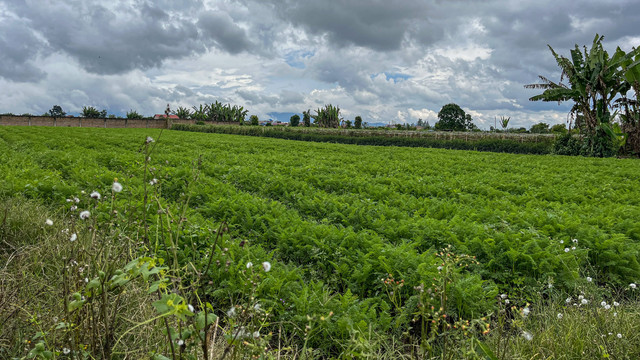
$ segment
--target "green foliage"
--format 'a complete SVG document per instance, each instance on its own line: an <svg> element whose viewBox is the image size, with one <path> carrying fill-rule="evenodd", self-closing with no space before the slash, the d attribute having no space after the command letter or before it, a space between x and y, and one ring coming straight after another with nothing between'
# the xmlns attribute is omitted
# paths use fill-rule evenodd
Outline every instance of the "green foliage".
<svg viewBox="0 0 640 360"><path fill-rule="evenodd" d="M508 128L508 124L510 120L510 117L501 116L499 122L500 124L504 131L505 130Z"/></svg>
<svg viewBox="0 0 640 360"><path fill-rule="evenodd" d="M290 126L295 127L296 127L299 125L300 121L300 116L296 114L295 114L290 117Z"/></svg>
<svg viewBox="0 0 640 360"><path fill-rule="evenodd" d="M306 127L310 127L311 125L311 120L310 109L306 110L308 111L303 111L303 126Z"/></svg>
<svg viewBox="0 0 640 360"><path fill-rule="evenodd" d="M172 112L181 119L190 119L191 117L191 110L185 107L180 106L175 110Z"/></svg>
<svg viewBox="0 0 640 360"><path fill-rule="evenodd" d="M138 111L132 110L131 110L126 113L127 120L128 119L141 119L145 118L140 114L136 112Z"/></svg>
<svg viewBox="0 0 640 360"><path fill-rule="evenodd" d="M596 35L589 50L585 46L583 50L576 44L574 49L570 51L571 59L557 54L553 48L549 47L562 73L560 82L556 83L543 76L538 76L543 83L526 85L525 88L544 89L544 93L531 97L531 101L570 101L574 103L570 113L575 120L575 125L586 138L584 141L588 156L610 156L616 154L621 144L620 137L614 130L612 125L615 114L610 113L613 107L612 101L617 97L621 95L623 103L628 91L635 85L628 80L637 80L634 74L640 74L640 49L634 49L628 54L618 48L612 58L602 46L603 36ZM632 120L630 126L626 126L627 137L640 137L639 129ZM564 77L568 80L568 84L561 83ZM634 111L625 112L630 114Z"/></svg>
<svg viewBox="0 0 640 360"><path fill-rule="evenodd" d="M565 124L556 124L552 126L551 125L550 132L556 134L560 134L560 135L568 133L568 129L567 129Z"/></svg>
<svg viewBox="0 0 640 360"><path fill-rule="evenodd" d="M63 111L61 106L57 105L55 105L49 110L48 115L49 115L53 117L64 117L66 114L67 113Z"/></svg>
<svg viewBox="0 0 640 360"><path fill-rule="evenodd" d="M305 141L337 143L360 145L387 146L412 147L421 147L451 149L499 152L523 154L547 154L552 152L552 145L548 142L526 142L508 139L488 138L469 141L461 139L443 139L419 137L394 137L381 135L349 136L334 134L307 132L290 132L277 128L267 131L260 129L241 128L225 126L194 127L189 125L177 124L172 126L173 130L245 135ZM404 129L401 125L399 129Z"/></svg>
<svg viewBox="0 0 640 360"><path fill-rule="evenodd" d="M354 125L355 129L361 129L362 127L362 123L363 121L361 116L356 116L354 120Z"/></svg>
<svg viewBox="0 0 640 360"><path fill-rule="evenodd" d="M535 344L550 349L549 339L576 328L514 321L518 313L495 298L499 292L509 291L513 306L535 301L535 312L547 306L551 315L534 319L553 320L565 302L555 291L586 295L584 273L624 294L629 283L640 277L636 170L631 159L590 159L419 149L358 147L172 131L142 142L150 129L32 128L0 128L0 199L20 195L20 201L0 202L2 248L1 293L10 299L11 315L0 314L0 321L9 320L0 337L10 339L16 350L0 350L0 357L25 357L32 351L59 351L72 346L78 357L104 358L104 343L114 349L114 356L169 358L202 358L202 343L211 323L218 320L219 348L230 357L276 357L275 348L319 358L379 356L387 344L398 344L398 356L461 358L493 353L500 358L516 358L511 342L526 347L518 332L525 329L542 338ZM56 330L50 315L69 310L74 327ZM263 128L219 126L248 133L315 135L296 131L268 131ZM605 346L612 355L635 351L630 340ZM101 346L67 345L74 336L102 341ZM91 220L81 222L72 206L91 210ZM80 273L76 264L66 269L61 257L91 265ZM125 190L117 194L110 190L115 177L121 178ZM71 243L63 229L77 229L79 238ZM52 310L35 316L18 308ZM17 210L41 202L48 204L22 213ZM88 196L91 189L103 193L101 201ZM495 339L490 330L502 323L502 331ZM23 342L38 332L44 334L31 344ZM561 346L545 357L560 357ZM591 307L580 316L601 313ZM115 319L117 325L110 328L104 319ZM44 225L47 217L54 218L54 226ZM591 304L605 300L591 295ZM105 318L100 304L107 304Z"/></svg>
<svg viewBox="0 0 640 360"><path fill-rule="evenodd" d="M106 118L107 112L106 110L98 111L95 107L91 106L85 107L87 106L84 106L82 112L82 116L86 118Z"/></svg>
<svg viewBox="0 0 640 360"><path fill-rule="evenodd" d="M456 104L451 103L451 104L444 105L438 114L439 121L435 124L435 129L440 130L461 131L472 130L475 126L472 122L471 116L467 114Z"/></svg>
<svg viewBox="0 0 640 360"><path fill-rule="evenodd" d="M316 109L316 116L310 115L314 118L314 123L320 127L327 128L335 128L339 127L342 120L340 116L340 108L336 106L329 104L322 108Z"/></svg>
<svg viewBox="0 0 640 360"><path fill-rule="evenodd" d="M259 124L259 119L257 115L251 115L250 118L250 124L253 126L258 126Z"/></svg>
<svg viewBox="0 0 640 360"><path fill-rule="evenodd" d="M540 134L544 133L548 133L550 132L549 125L545 123L541 122L531 126L531 127L529 130L530 133Z"/></svg>

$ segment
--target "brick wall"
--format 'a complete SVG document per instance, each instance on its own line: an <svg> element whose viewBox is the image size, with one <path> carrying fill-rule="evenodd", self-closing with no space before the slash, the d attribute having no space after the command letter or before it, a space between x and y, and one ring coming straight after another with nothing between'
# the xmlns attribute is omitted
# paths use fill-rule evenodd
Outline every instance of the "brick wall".
<svg viewBox="0 0 640 360"><path fill-rule="evenodd" d="M98 118L66 117L56 118L45 116L18 116L0 115L0 126L45 126L68 127L79 127L124 128L167 128L167 121L164 119L153 120L155 119L124 119ZM181 119L172 121L175 123L195 123L195 121Z"/></svg>

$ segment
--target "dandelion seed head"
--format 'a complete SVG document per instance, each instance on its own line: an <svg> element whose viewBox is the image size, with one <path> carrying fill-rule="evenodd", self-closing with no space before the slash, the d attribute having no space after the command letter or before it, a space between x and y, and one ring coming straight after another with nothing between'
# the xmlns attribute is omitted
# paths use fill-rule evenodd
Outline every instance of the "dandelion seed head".
<svg viewBox="0 0 640 360"><path fill-rule="evenodd" d="M47 226L51 226L53 225L53 221L50 219L46 219L45 223Z"/></svg>
<svg viewBox="0 0 640 360"><path fill-rule="evenodd" d="M262 263L262 266L265 272L269 272L271 268L271 264L270 263L265 261L265 262Z"/></svg>
<svg viewBox="0 0 640 360"><path fill-rule="evenodd" d="M147 144L154 142L154 139L149 136L147 136L145 142Z"/></svg>
<svg viewBox="0 0 640 360"><path fill-rule="evenodd" d="M112 186L112 190L115 192L121 192L123 190L123 186L118 182L114 182Z"/></svg>
<svg viewBox="0 0 640 360"><path fill-rule="evenodd" d="M234 317L236 313L235 309L236 308L232 306L226 313L228 317Z"/></svg>
<svg viewBox="0 0 640 360"><path fill-rule="evenodd" d="M96 200L100 200L101 196L99 192L95 191L93 191L90 195L90 197L96 199Z"/></svg>
<svg viewBox="0 0 640 360"><path fill-rule="evenodd" d="M566 253L570 251L570 248L566 248L565 247L564 252L566 252Z"/></svg>
<svg viewBox="0 0 640 360"><path fill-rule="evenodd" d="M618 302L614 301L613 304L616 308L617 307L620 305Z"/></svg>
<svg viewBox="0 0 640 360"><path fill-rule="evenodd" d="M584 305L588 304L588 300L586 299L582 299L581 302L582 305Z"/></svg>
<svg viewBox="0 0 640 360"><path fill-rule="evenodd" d="M607 310L609 310L611 307L611 305L608 304L603 307Z"/></svg>
<svg viewBox="0 0 640 360"><path fill-rule="evenodd" d="M579 295L578 298L578 300L580 300L584 299L584 296L583 295Z"/></svg>
<svg viewBox="0 0 640 360"><path fill-rule="evenodd" d="M80 213L79 215L80 219L85 220L89 218L90 216L90 212L86 210L81 212Z"/></svg>
<svg viewBox="0 0 640 360"><path fill-rule="evenodd" d="M578 243L578 239L572 239L572 242L577 244Z"/></svg>
<svg viewBox="0 0 640 360"><path fill-rule="evenodd" d="M184 340L180 339L179 339L177 343L179 346L185 345L184 344Z"/></svg>
<svg viewBox="0 0 640 360"><path fill-rule="evenodd" d="M636 289L636 284L635 283L631 283L629 286L630 288L635 289Z"/></svg>
<svg viewBox="0 0 640 360"><path fill-rule="evenodd" d="M254 338L259 338L260 336L260 335L259 331L254 331L256 332L252 332L254 333L252 334Z"/></svg>
<svg viewBox="0 0 640 360"><path fill-rule="evenodd" d="M558 319L562 319L563 318L563 314L562 313L558 313L557 316Z"/></svg>
<svg viewBox="0 0 640 360"><path fill-rule="evenodd" d="M70 207L70 211L74 211L77 210L77 206L74 205Z"/></svg>
<svg viewBox="0 0 640 360"><path fill-rule="evenodd" d="M502 294L499 296L503 299L505 299L509 296L506 294Z"/></svg>
<svg viewBox="0 0 640 360"><path fill-rule="evenodd" d="M573 298L569 297L564 301L568 304L571 303L572 299Z"/></svg>
<svg viewBox="0 0 640 360"><path fill-rule="evenodd" d="M601 303L601 307L602 305L603 307L607 305L606 301L602 301Z"/></svg>
<svg viewBox="0 0 640 360"><path fill-rule="evenodd" d="M77 238L77 234L75 233L73 233L70 238L71 243L72 242L76 240Z"/></svg>
<svg viewBox="0 0 640 360"><path fill-rule="evenodd" d="M195 309L194 309L193 305L189 304L188 307L188 308L190 312L194 312Z"/></svg>
<svg viewBox="0 0 640 360"><path fill-rule="evenodd" d="M67 355L68 354L72 351L71 350L65 347L64 349L63 347L63 354Z"/></svg>
<svg viewBox="0 0 640 360"><path fill-rule="evenodd" d="M592 282L592 278L590 277L586 277L586 279L588 282Z"/></svg>
<svg viewBox="0 0 640 360"><path fill-rule="evenodd" d="M247 269L251 268L253 265L253 263L252 262L248 262L246 265Z"/></svg>
<svg viewBox="0 0 640 360"><path fill-rule="evenodd" d="M560 244L564 244L564 241L562 240L560 240Z"/></svg>
<svg viewBox="0 0 640 360"><path fill-rule="evenodd" d="M527 341L531 341L533 339L533 335L529 332L528 331L524 331L522 334L522 335Z"/></svg>
<svg viewBox="0 0 640 360"><path fill-rule="evenodd" d="M622 334L620 333L619 333L615 336L617 336L617 338L621 339L622 338Z"/></svg>
<svg viewBox="0 0 640 360"><path fill-rule="evenodd" d="M530 311L531 310L527 307L526 306L523 310L523 316L525 316L525 317L529 315Z"/></svg>

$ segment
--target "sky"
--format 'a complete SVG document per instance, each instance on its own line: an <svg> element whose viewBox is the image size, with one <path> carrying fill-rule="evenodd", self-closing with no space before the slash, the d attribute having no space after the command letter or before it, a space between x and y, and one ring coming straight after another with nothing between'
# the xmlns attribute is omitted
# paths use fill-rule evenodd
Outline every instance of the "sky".
<svg viewBox="0 0 640 360"><path fill-rule="evenodd" d="M474 1L466 0L249 0L226 1L210 0L124 0L104 1L82 0L0 0L0 112L42 114L58 104L69 114L78 114L86 105L121 116L132 109L146 116L164 112L168 102L173 109L218 101L243 106L261 119L288 120L289 115L329 104L338 105L345 120L360 115L366 123L415 123L420 118L434 124L439 110L447 103L456 103L472 116L476 125L487 130L501 116L511 117L510 126L527 128L536 123L565 123L571 105L528 101L540 91L523 88L525 84L536 83L538 74L558 81L561 75L547 45L566 57L575 45L590 45L596 33L605 36L604 45L611 54L617 46L627 51L640 45L640 0L567 1L563 0Z"/></svg>

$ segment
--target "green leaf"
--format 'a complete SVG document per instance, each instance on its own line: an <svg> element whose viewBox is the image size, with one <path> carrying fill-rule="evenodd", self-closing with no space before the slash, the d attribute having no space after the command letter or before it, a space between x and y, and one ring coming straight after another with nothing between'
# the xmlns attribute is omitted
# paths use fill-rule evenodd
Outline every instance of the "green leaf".
<svg viewBox="0 0 640 360"><path fill-rule="evenodd" d="M480 340L476 339L475 342L480 351L478 352L485 356L486 359L491 360L498 360L497 356L496 356L488 346Z"/></svg>

